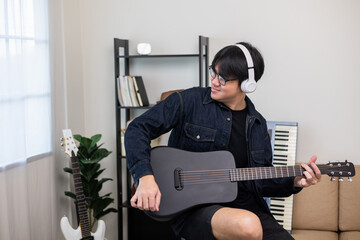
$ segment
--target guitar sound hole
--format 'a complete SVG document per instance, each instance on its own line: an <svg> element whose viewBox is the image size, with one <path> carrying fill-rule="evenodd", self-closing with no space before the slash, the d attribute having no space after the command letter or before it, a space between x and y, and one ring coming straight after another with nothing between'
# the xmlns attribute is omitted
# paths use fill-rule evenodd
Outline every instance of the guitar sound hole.
<svg viewBox="0 0 360 240"><path fill-rule="evenodd" d="M183 182L181 176L183 170L179 168L176 168L174 171L174 185L175 189L179 191L183 189Z"/></svg>

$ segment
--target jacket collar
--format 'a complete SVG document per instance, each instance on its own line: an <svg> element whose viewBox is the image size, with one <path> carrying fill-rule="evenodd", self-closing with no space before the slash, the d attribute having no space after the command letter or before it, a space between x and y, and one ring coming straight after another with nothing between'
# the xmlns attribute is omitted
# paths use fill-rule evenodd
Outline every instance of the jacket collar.
<svg viewBox="0 0 360 240"><path fill-rule="evenodd" d="M208 89L203 100L203 104L208 104L212 102L217 102L215 101L211 98L211 89L209 86Z"/></svg>
<svg viewBox="0 0 360 240"><path fill-rule="evenodd" d="M248 96L246 96L245 99L247 105L248 113L250 116L251 117L255 117L256 120L258 120L261 118L260 115L255 108L254 104L252 102ZM226 106L225 105L212 99L211 96L211 89L209 86L208 90L205 95L203 100L203 104L215 103L221 104L222 106Z"/></svg>

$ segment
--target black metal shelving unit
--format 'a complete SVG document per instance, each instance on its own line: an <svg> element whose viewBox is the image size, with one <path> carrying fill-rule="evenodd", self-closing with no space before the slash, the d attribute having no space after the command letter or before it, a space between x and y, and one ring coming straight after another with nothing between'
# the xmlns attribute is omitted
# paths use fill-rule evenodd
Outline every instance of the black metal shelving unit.
<svg viewBox="0 0 360 240"><path fill-rule="evenodd" d="M118 208L118 239L123 240L123 213L122 208L129 207L129 198L123 203L122 174L122 161L126 161L126 157L122 156L121 129L121 117L124 113L125 121L126 122L130 120L130 112L139 109L149 109L154 105L139 107L127 107L121 106L118 100L117 83L117 78L121 75L130 75L130 59L135 60L140 58L144 59L159 58L198 58L199 66L199 86L208 86L208 73L207 68L209 64L208 59L209 41L208 37L199 36L199 53L195 54L179 54L157 55L129 55L129 40L114 38L115 89L116 123L116 145L117 167L117 184L118 200L117 204ZM149 239L162 239L166 240L177 239L173 234L167 222L157 222L149 218L141 211L132 208L128 208L128 240ZM128 184L131 183L131 176L127 170L126 172L127 186L127 197L131 196L131 186ZM124 63L122 69L120 69L120 59L123 59ZM120 49L123 49L123 55L120 55Z"/></svg>

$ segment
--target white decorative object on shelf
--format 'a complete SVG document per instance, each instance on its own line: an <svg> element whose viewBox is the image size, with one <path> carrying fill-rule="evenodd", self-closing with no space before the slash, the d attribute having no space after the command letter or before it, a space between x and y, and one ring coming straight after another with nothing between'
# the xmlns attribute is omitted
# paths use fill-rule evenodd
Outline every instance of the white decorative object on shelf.
<svg viewBox="0 0 360 240"><path fill-rule="evenodd" d="M150 43L139 43L137 46L137 50L138 54L143 55L147 55L151 53L151 47Z"/></svg>

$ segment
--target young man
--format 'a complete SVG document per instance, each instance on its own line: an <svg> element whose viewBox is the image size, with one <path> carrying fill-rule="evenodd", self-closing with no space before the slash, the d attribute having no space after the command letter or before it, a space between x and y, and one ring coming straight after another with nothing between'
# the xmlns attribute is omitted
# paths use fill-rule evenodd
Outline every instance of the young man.
<svg viewBox="0 0 360 240"><path fill-rule="evenodd" d="M161 206L161 193L152 172L150 161L150 140L172 130L168 145L180 149L199 152L221 150L228 150L233 154L236 162L236 167L259 167L272 165L272 150L265 119L256 110L246 93L254 91L256 87L256 83L262 76L264 69L264 61L259 51L248 43L240 43L222 48L215 56L209 69L211 78L211 88L192 88L179 93L175 93L140 116L132 121L126 132L125 139L126 152L129 169L135 181L138 185L135 194L131 200L131 205L142 210L158 211ZM187 240L231 239L293 239L277 222L272 216L265 202L263 197L285 197L298 192L303 188L317 183L321 177L320 169L315 165L316 155L309 160L309 165L303 164L305 170L305 177L301 177L238 182L238 196L232 203L208 205L199 207L186 212L171 221L174 232Z"/></svg>

